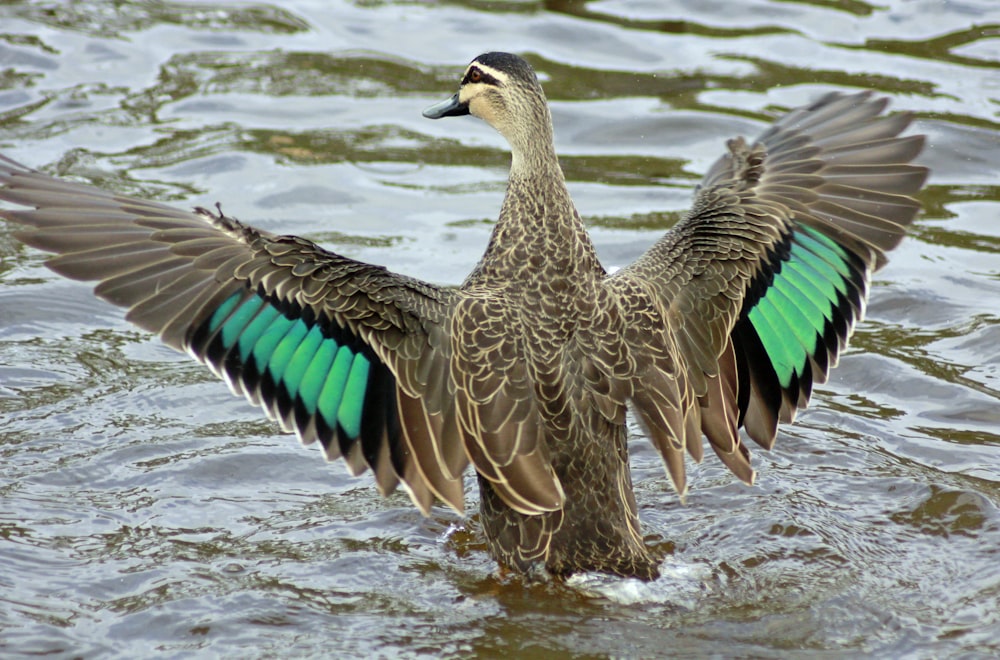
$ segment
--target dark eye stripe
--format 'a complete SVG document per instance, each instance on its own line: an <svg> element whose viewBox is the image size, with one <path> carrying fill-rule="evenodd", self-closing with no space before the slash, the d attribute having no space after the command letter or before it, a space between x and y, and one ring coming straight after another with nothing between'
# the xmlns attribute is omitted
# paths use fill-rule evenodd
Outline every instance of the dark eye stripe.
<svg viewBox="0 0 1000 660"><path fill-rule="evenodd" d="M483 71L477 67L471 67L462 80L462 84L481 83L496 86L500 85L499 81L494 77ZM478 80L476 77L478 74Z"/></svg>

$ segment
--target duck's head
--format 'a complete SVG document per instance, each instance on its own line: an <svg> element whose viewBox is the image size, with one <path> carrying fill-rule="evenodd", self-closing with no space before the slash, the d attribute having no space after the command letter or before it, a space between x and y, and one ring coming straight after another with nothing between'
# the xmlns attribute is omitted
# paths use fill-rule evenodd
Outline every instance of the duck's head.
<svg viewBox="0 0 1000 660"><path fill-rule="evenodd" d="M470 114L484 120L504 136L511 145L516 158L525 151L551 145L551 119L544 94L535 72L527 61L517 55L501 52L490 52L477 57L466 67L458 92L448 99L424 109L423 116L433 119Z"/></svg>

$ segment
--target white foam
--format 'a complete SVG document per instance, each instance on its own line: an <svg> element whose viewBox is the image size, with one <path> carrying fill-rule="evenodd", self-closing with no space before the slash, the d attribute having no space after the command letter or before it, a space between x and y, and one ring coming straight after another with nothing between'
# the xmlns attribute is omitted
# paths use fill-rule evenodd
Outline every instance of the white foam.
<svg viewBox="0 0 1000 660"><path fill-rule="evenodd" d="M711 572L708 566L676 563L668 559L660 566L661 576L656 580L649 582L633 578L623 578L606 574L590 573L574 574L565 581L567 585L588 595L605 598L611 601L627 605L647 603L662 604L669 604L691 609L710 588L709 583Z"/></svg>

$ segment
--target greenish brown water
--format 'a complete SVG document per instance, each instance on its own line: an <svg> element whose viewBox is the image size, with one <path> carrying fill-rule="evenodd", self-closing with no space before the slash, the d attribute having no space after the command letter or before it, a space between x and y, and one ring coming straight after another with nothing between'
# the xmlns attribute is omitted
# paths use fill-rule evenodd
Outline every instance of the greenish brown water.
<svg viewBox="0 0 1000 660"><path fill-rule="evenodd" d="M613 579L534 587L496 579L475 519L460 520L441 508L425 520L400 495L382 501L366 477L354 479L284 435L200 368L125 323L119 310L93 300L86 286L58 279L0 223L0 655L144 657L195 654L238 657L380 655L654 656L989 657L1000 653L1000 5L991 0L787 1L313 2L274 3L16 2L0 4L0 151L24 163L117 191L192 206L221 202L226 212L275 232L304 234L346 254L437 282L458 283L479 258L503 193L508 155L500 137L474 119L427 122L420 109L454 92L463 65L483 50L504 49L527 55L543 75L572 192L607 265L623 265L639 254L686 208L694 184L732 136L759 132L769 119L830 89L874 88L917 115L916 129L931 137L922 161L934 170L917 227L877 277L868 313L839 367L771 452L755 452L758 485L744 488L713 459L692 467L687 505L677 503L654 450L638 436L632 447L637 494L649 540L670 550L664 579L646 586Z"/></svg>

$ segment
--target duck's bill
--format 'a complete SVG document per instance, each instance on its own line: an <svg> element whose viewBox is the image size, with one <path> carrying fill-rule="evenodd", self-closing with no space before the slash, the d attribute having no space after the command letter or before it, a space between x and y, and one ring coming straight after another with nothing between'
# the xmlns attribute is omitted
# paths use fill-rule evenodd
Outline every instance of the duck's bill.
<svg viewBox="0 0 1000 660"><path fill-rule="evenodd" d="M423 111L423 116L432 119L437 119L445 117L469 115L469 110L468 105L459 101L459 94L457 93L450 98L430 106Z"/></svg>

